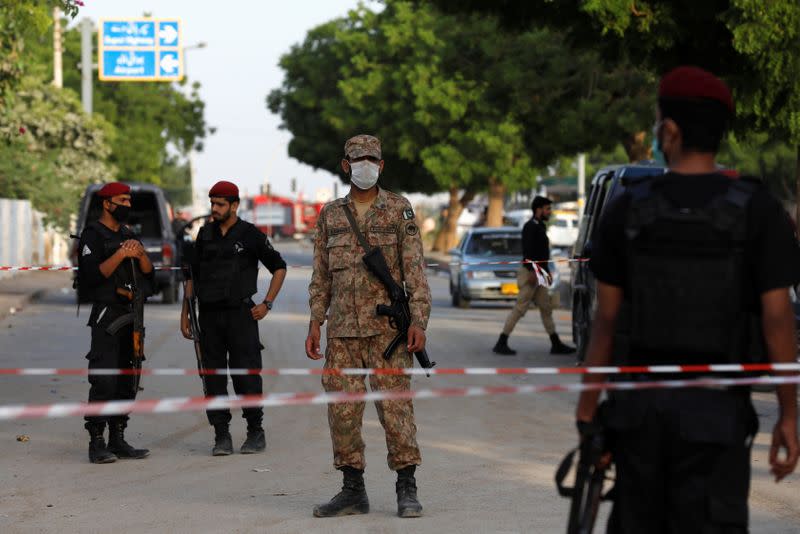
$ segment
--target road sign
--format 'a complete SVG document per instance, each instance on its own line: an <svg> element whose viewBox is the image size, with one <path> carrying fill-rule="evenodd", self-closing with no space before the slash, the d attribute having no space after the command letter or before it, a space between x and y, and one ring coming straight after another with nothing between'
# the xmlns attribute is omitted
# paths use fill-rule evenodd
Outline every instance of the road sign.
<svg viewBox="0 0 800 534"><path fill-rule="evenodd" d="M120 19L102 20L99 25L98 39L99 79L103 81L180 81L184 74L183 51L182 47L180 21L175 19Z"/></svg>

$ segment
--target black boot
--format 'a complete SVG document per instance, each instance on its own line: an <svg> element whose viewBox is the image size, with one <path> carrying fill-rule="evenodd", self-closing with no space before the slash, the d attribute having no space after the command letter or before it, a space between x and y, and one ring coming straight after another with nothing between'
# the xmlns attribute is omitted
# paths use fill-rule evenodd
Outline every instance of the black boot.
<svg viewBox="0 0 800 534"><path fill-rule="evenodd" d="M232 438L230 433L228 424L222 424L218 425L215 425L215 443L212 452L212 456L225 456L233 454Z"/></svg>
<svg viewBox="0 0 800 534"><path fill-rule="evenodd" d="M359 470L349 466L345 466L339 469L343 472L344 481L342 491L335 496L327 503L315 506L312 514L316 517L333 517L351 515L365 514L369 512L369 503L365 488L363 477L363 470Z"/></svg>
<svg viewBox="0 0 800 534"><path fill-rule="evenodd" d="M90 435L90 441L88 454L90 462L98 464L111 463L115 462L118 457L107 449L103 434L105 426L104 422L98 423L86 423L85 427Z"/></svg>
<svg viewBox="0 0 800 534"><path fill-rule="evenodd" d="M502 355L516 355L517 352L508 346L508 335L502 333L493 349L493 352Z"/></svg>
<svg viewBox="0 0 800 534"><path fill-rule="evenodd" d="M126 423L122 421L109 421L109 435L108 450L121 459L143 459L149 455L149 449L136 449L124 440L124 431L126 427Z"/></svg>
<svg viewBox="0 0 800 534"><path fill-rule="evenodd" d="M416 468L415 464L396 471L398 476L396 486L398 509L397 516L404 518L422 517L422 507L417 498L417 488L414 475Z"/></svg>
<svg viewBox="0 0 800 534"><path fill-rule="evenodd" d="M264 451L266 446L265 437L265 433L260 424L256 425L248 425L247 435L246 439L242 445L240 451L243 454L251 454Z"/></svg>
<svg viewBox="0 0 800 534"><path fill-rule="evenodd" d="M550 334L551 345L551 349L550 353L558 355L565 355L572 354L576 352L576 348L563 344L559 338L558 334Z"/></svg>

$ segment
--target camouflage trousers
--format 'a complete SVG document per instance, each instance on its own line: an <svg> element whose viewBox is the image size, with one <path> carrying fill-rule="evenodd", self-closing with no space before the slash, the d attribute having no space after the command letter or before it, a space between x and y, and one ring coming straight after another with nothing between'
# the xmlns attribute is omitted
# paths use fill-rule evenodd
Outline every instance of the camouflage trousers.
<svg viewBox="0 0 800 534"><path fill-rule="evenodd" d="M412 366L412 358L405 348L405 339L388 361L383 358L383 352L395 334L389 333L363 338L329 338L326 351L325 368L403 368ZM388 452L387 459L390 470L397 470L410 465L421 465L421 457L416 437L412 400L375 401L379 420L384 430ZM365 469L364 444L361 431L365 402L352 402L328 405L328 418L332 441L335 467L349 466L359 469ZM345 376L323 375L322 384L326 392L366 392L365 376ZM411 376L369 376L370 390L375 391L405 391L410 389Z"/></svg>
<svg viewBox="0 0 800 534"><path fill-rule="evenodd" d="M502 333L509 337L517 323L526 313L530 307L531 303L538 307L544 328L547 334L552 336L556 331L553 319L553 312L554 304L551 300L548 288L531 282L530 279L530 271L523 266L518 271L518 282L519 292L515 306L509 314L506 320Z"/></svg>

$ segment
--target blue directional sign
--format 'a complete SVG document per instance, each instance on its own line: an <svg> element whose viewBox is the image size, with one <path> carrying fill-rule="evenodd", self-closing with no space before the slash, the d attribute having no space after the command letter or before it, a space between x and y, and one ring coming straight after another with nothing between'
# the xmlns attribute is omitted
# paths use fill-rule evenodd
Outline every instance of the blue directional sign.
<svg viewBox="0 0 800 534"><path fill-rule="evenodd" d="M178 81L182 79L184 71L180 21L175 19L147 19L101 20L98 36L99 77L103 81Z"/></svg>

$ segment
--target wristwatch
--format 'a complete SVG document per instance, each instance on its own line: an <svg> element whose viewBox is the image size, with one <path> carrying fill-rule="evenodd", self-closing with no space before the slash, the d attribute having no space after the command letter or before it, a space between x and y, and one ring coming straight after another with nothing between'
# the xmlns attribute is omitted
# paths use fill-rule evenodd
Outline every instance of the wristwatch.
<svg viewBox="0 0 800 534"><path fill-rule="evenodd" d="M271 310L273 306L273 302L270 300L264 300L263 303L267 306L268 310Z"/></svg>

